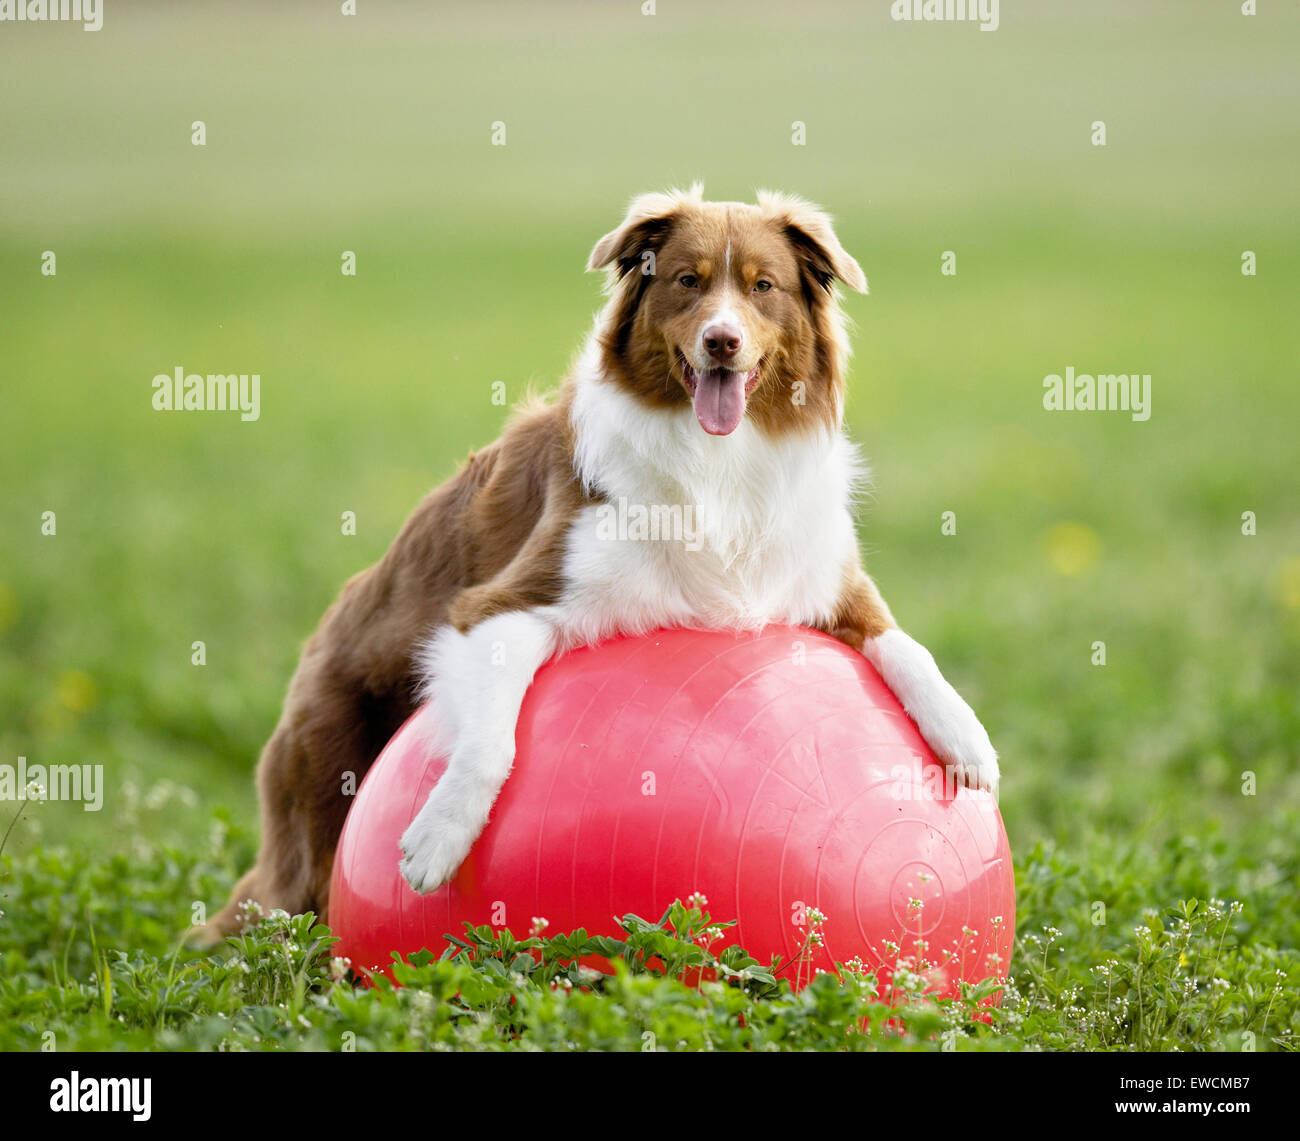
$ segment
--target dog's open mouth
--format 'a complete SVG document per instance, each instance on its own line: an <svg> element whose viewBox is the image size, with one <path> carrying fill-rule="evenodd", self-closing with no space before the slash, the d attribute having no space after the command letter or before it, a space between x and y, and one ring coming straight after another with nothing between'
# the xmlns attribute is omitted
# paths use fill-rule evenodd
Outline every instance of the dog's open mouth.
<svg viewBox="0 0 1300 1141"><path fill-rule="evenodd" d="M744 415L748 395L757 383L761 367L761 360L750 370L742 371L719 367L697 371L679 351L678 361L686 387L692 398L695 415L702 428L711 435L728 435L738 427Z"/></svg>

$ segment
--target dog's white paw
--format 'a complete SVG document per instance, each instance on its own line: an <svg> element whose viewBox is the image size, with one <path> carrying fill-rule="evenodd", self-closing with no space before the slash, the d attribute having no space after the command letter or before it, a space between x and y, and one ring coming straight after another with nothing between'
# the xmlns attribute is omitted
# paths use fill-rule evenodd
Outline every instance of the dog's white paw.
<svg viewBox="0 0 1300 1141"><path fill-rule="evenodd" d="M400 866L403 877L417 892L428 894L452 879L468 855L478 834L453 814L442 810L435 793L401 836L401 847L404 854Z"/></svg>
<svg viewBox="0 0 1300 1141"><path fill-rule="evenodd" d="M892 628L864 645L864 654L876 667L914 721L927 743L950 774L967 787L987 790L997 797L1000 780L998 758L987 732L969 705L944 678L927 650L900 630Z"/></svg>
<svg viewBox="0 0 1300 1141"><path fill-rule="evenodd" d="M979 732L979 740L972 738L959 754L945 760L953 765L958 782L970 788L987 790L997 799L1000 785L1000 771L997 753L993 747L983 726L976 722Z"/></svg>
<svg viewBox="0 0 1300 1141"><path fill-rule="evenodd" d="M401 837L401 874L418 893L432 892L455 876L488 822L492 807L511 769L515 753L515 727L524 697L535 673L556 647L556 629L543 610L506 612L484 620L463 634L448 626L438 629L421 652L420 667L425 676L423 696L432 703L439 725L430 742L430 751L445 751L448 765L426 802Z"/></svg>
<svg viewBox="0 0 1300 1141"><path fill-rule="evenodd" d="M1000 783L998 756L984 727L968 704L949 686L946 693L935 693L927 703L923 717L917 721L919 730L938 758L956 777L957 783L973 789L985 789L997 797Z"/></svg>

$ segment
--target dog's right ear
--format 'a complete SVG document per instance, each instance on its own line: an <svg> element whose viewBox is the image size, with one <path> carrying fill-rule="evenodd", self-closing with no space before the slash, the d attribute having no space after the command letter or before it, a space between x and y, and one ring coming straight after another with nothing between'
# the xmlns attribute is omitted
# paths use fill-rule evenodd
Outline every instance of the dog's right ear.
<svg viewBox="0 0 1300 1141"><path fill-rule="evenodd" d="M620 226L600 239L592 251L587 267L591 271L615 264L620 278L635 268L642 268L647 252L657 252L671 231L674 220L684 206L689 203L702 201L702 185L697 183L687 191L672 190L666 193L649 193L638 196L631 203L626 217Z"/></svg>

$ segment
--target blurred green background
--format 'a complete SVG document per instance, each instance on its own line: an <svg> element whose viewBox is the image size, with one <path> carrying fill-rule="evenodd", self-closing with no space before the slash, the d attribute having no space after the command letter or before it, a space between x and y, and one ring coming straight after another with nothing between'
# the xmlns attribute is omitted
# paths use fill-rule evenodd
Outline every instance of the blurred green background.
<svg viewBox="0 0 1300 1141"><path fill-rule="evenodd" d="M1294 830L1300 791L1300 501L1296 493L1300 279L1300 10L1275 2L1244 18L1236 2L1002 3L1000 28L891 22L887 4L767 3L586 3L421 5L362 0L354 18L336 4L107 5L101 33L63 25L0 25L0 759L104 764L109 789L102 813L53 804L21 821L14 850L61 841L108 853L153 838L198 845L222 807L250 829L256 822L252 772L304 640L347 576L378 559L417 500L503 424L491 385L504 381L510 400L558 382L600 302L599 277L582 272L588 252L636 192L703 179L708 197L750 199L756 186L792 190L826 206L870 279L871 296L846 299L856 330L849 419L877 474L861 527L870 568L902 624L927 645L983 718L1004 758L1003 810L1015 852L1046 836L1068 846L1102 833L1139 843L1217 831L1233 838L1261 896L1293 891L1260 854ZM1152 419L1043 411L1042 377L1075 370L1152 374ZM152 377L174 370L261 373L262 417L152 411ZM942 251L957 252L957 277L939 274ZM341 251L357 252L357 277L340 274ZM1259 796L1241 795L1242 771L1257 773ZM40 275L42 251L57 253L57 277ZM1258 276L1241 275L1242 251L1257 252ZM1091 146L1092 121L1106 122L1108 146ZM190 145L192 121L205 121L207 146ZM1242 511L1256 512L1258 535L1242 536ZM53 510L58 535L41 535L41 512ZM942 512L956 512L957 535L940 534ZM357 535L341 534L341 512L356 512ZM507 146L489 145L496 120L506 123ZM207 643L207 665L190 664L195 640Z"/></svg>

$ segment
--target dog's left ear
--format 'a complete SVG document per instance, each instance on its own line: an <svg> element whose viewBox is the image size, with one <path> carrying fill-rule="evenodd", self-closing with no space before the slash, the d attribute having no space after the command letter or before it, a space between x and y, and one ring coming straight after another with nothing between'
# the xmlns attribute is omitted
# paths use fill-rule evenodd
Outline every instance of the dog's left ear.
<svg viewBox="0 0 1300 1141"><path fill-rule="evenodd" d="M830 216L817 206L797 196L760 190L757 195L758 204L773 222L784 231L808 275L824 290L830 292L834 279L838 279L859 293L867 293L867 280L857 261L845 251L835 234Z"/></svg>
<svg viewBox="0 0 1300 1141"><path fill-rule="evenodd" d="M587 268L591 271L616 263L619 277L640 266L647 251L657 251L666 239L678 214L688 203L702 201L702 188L697 183L687 191L672 190L666 193L647 193L634 198L622 223L599 240L590 255Z"/></svg>

